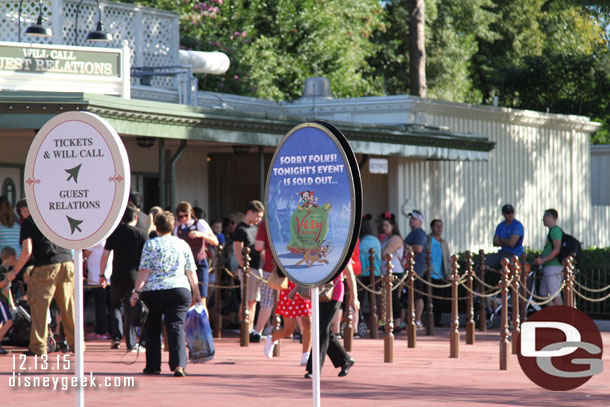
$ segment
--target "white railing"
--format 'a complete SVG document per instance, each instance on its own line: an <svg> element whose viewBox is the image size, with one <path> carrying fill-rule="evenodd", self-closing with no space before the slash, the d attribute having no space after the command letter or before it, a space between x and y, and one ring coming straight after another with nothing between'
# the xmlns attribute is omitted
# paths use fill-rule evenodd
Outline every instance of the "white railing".
<svg viewBox="0 0 610 407"><path fill-rule="evenodd" d="M78 28L75 24L78 1L68 0L42 0L42 14L45 26L52 28L53 37L35 37L24 35L25 28L36 22L39 11L38 0L24 0L22 4L21 25L21 41L46 44L89 46L119 48L126 42L130 50L131 67L151 66L156 67L177 65L179 46L179 22L177 13L148 8L135 5L100 1L102 12L102 20L106 31L112 34L113 41L106 43L84 41L88 32L95 30L98 19L96 1L83 0L78 15ZM0 41L18 42L18 25L19 1L11 0L0 0ZM151 83L153 87L176 88L176 79L172 77L154 77ZM132 78L132 84L136 84L137 78Z"/></svg>

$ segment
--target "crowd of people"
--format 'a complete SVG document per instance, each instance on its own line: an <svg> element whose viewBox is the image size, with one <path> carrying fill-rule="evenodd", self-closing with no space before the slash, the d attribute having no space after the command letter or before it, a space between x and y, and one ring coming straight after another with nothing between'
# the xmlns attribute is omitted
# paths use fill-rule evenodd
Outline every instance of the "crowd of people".
<svg viewBox="0 0 610 407"><path fill-rule="evenodd" d="M271 359L278 339L289 337L300 338L302 345L301 365L306 369L305 377L312 377L311 299L291 281L286 289L274 290L265 283L278 268L271 253L264 218L265 208L260 201L252 200L243 212L207 222L203 210L181 201L172 212L154 206L147 214L142 209L142 196L132 192L120 224L105 241L84 251L86 288L85 302L92 298L95 305L95 325L86 340L109 340L111 349L121 349L123 337L126 352L144 351L146 355L144 374L160 374L162 349L169 351L169 368L178 377L186 375L187 358L184 327L187 310L195 304L220 307L231 321L239 320L243 306L250 311L249 339L253 343L264 342L264 354ZM26 200L18 201L15 210L5 197L0 197L0 344L12 327L17 302L26 303L32 317L27 355L47 354L47 337L56 335L62 351L68 352L74 349L74 272L73 253L52 243L42 234L29 214ZM408 213L410 230L403 238L393 213L385 212L374 218L369 213L362 218L358 247L345 270L333 280L331 300L320 304L320 339L321 365L327 353L340 376L346 376L355 362L339 343L342 315L348 310L352 311L355 327L359 327L360 303L367 301L366 291L357 289L356 278L368 287L372 275L378 277L386 273L386 254L392 254L392 271L399 280L404 276L407 249L414 253L414 271L422 277L426 270L426 252L430 253L432 283L441 284L450 277L450 248L443 236L442 219L432 219L429 234L424 231L425 215L417 209ZM557 210L545 210L543 221L549 232L542 254L535 262L543 266L542 295L554 294L561 283L561 265L557 259L563 231L557 226ZM498 269L500 259L523 253L524 227L515 217L511 204L502 207L503 221L497 226L493 239L494 246L500 247L500 252L486 256L486 266ZM223 284L234 274L242 280L245 261L241 251L247 246L250 250L248 291L224 290L220 298L213 298L216 291L209 288L212 283ZM393 290L392 314L397 331L404 327L405 291ZM141 300L150 310L143 327L133 327L127 313ZM418 329L423 329L422 317L424 285L416 278L415 287L415 322ZM283 318L283 327L273 332L272 316L274 312ZM442 307L436 302L434 323L440 325ZM561 296L557 296L553 303L561 305ZM349 291L349 301L344 301L345 290ZM230 273L212 273L226 268ZM0 346L0 355L8 352Z"/></svg>

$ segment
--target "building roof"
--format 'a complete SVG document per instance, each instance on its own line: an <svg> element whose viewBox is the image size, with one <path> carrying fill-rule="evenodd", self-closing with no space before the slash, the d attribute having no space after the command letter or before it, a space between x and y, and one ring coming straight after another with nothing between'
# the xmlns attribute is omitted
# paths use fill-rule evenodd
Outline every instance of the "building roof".
<svg viewBox="0 0 610 407"><path fill-rule="evenodd" d="M284 134L296 125L308 120L306 117L197 107L178 104L83 93L29 92L5 92L0 93L0 129L38 129L52 117L62 112L76 110L92 112L104 118L122 135L155 137L160 138L193 140L218 143L276 146ZM438 127L412 124L384 126L349 122L333 122L345 135L356 153L387 156L392 155L444 160L484 161L495 145L486 136L458 133Z"/></svg>

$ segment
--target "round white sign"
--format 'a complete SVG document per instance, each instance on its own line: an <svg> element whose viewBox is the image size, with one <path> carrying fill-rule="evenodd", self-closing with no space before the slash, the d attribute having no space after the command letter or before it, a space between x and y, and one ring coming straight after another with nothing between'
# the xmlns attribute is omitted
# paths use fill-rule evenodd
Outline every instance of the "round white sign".
<svg viewBox="0 0 610 407"><path fill-rule="evenodd" d="M117 132L102 117L86 112L65 112L51 119L38 132L28 152L25 168L25 193L30 213L41 232L54 243L68 249L85 249L95 245L107 237L116 227L121 219L128 201L130 186L130 168L126 150Z"/></svg>

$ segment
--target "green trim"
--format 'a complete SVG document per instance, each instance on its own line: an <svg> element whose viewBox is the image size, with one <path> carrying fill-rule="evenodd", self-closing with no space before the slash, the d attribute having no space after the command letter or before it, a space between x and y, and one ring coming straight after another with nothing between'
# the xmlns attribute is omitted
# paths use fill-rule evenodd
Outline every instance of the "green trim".
<svg viewBox="0 0 610 407"><path fill-rule="evenodd" d="M234 144L246 144L268 146L276 146L283 135L295 126L306 120L302 117L264 114L239 111L227 111L136 99L127 99L111 96L77 93L35 92L7 92L0 93L0 128L13 129L38 129L51 118L59 113L76 110L92 112L106 119L120 134L174 139L207 141ZM442 129L419 125L387 126L347 123L334 123L342 130L347 138L358 146L357 152L379 154L384 150L389 155L399 155L418 156L444 159L473 159L472 153L470 158L459 158L459 151L447 152L451 150L461 150L476 154L477 160L486 159L487 153L495 147L495 143L482 136L452 132ZM448 151L431 153L430 148L444 149ZM417 147L425 147L420 152Z"/></svg>

